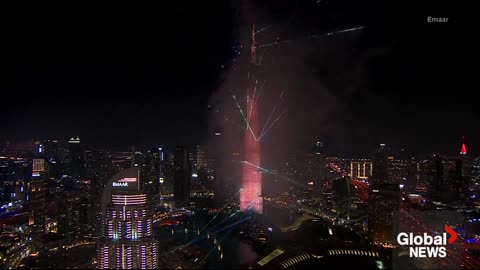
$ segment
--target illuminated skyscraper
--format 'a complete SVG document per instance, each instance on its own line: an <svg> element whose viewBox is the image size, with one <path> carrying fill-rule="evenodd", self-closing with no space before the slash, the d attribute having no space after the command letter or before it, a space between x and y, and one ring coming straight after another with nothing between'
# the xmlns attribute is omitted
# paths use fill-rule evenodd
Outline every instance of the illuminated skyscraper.
<svg viewBox="0 0 480 270"><path fill-rule="evenodd" d="M246 115L248 116L247 121L247 125L244 132L244 161L242 165L242 190L240 194L240 211L252 211L259 214L263 214L262 182L262 175L260 171L261 154L260 141L254 136L259 134L258 104L254 99L253 90L247 94L247 108ZM255 69L256 64L256 52L255 27L253 24L252 33L251 60L252 69ZM255 85L257 82L255 79Z"/></svg>
<svg viewBox="0 0 480 270"><path fill-rule="evenodd" d="M101 237L97 248L98 262L99 269L154 269L158 267L157 258L157 244L152 235L152 218L148 210L146 203L146 195L140 191L139 168L133 167L122 171L114 176L108 183L103 193L102 200L102 226Z"/></svg>

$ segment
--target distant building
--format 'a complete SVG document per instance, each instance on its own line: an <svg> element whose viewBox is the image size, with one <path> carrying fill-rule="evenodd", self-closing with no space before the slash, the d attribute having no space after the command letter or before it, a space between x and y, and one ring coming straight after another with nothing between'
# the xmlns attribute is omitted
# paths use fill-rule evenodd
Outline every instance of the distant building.
<svg viewBox="0 0 480 270"><path fill-rule="evenodd" d="M152 235L152 217L146 203L146 195L140 191L140 173L138 167L133 167L122 171L114 176L108 183L103 193L102 200L102 222L101 237L97 247L98 265L98 269L154 269L158 268L158 249L157 244Z"/></svg>
<svg viewBox="0 0 480 270"><path fill-rule="evenodd" d="M29 225L33 227L33 231L37 233L43 233L45 229L46 214L47 202L47 193L48 191L46 183L43 178L37 178L39 179L34 179L28 183L28 192L26 196L27 200L27 205L30 212Z"/></svg>
<svg viewBox="0 0 480 270"><path fill-rule="evenodd" d="M355 179L367 179L371 177L372 176L373 168L373 164L371 160L367 159L359 159L355 160L351 160L350 163L350 176Z"/></svg>
<svg viewBox="0 0 480 270"><path fill-rule="evenodd" d="M144 158L141 168L142 183L144 192L147 196L147 201L149 206L153 207L159 204L160 200L160 153L158 148L154 148L147 152Z"/></svg>
<svg viewBox="0 0 480 270"><path fill-rule="evenodd" d="M173 194L174 184L174 176L173 167L174 159L169 155L167 155L167 153L164 148L159 148L160 162L159 175L160 189L161 197Z"/></svg>
<svg viewBox="0 0 480 270"><path fill-rule="evenodd" d="M181 147L177 147L175 151L174 158L174 199L176 207L184 207L189 205L190 197L191 173L191 167L188 154L185 148Z"/></svg>
<svg viewBox="0 0 480 270"><path fill-rule="evenodd" d="M75 178L84 178L86 173L85 166L85 160L84 153L79 136L75 138L73 137L68 141L69 147L70 172L71 176Z"/></svg>
<svg viewBox="0 0 480 270"><path fill-rule="evenodd" d="M61 177L62 173L61 161L60 156L59 145L58 140L45 140L44 143L44 148L43 152L46 160L48 176L51 177L58 179Z"/></svg>
<svg viewBox="0 0 480 270"><path fill-rule="evenodd" d="M373 162L372 179L371 184L386 184L390 181L389 174L389 168L390 162L388 158L387 150L385 144L380 144L379 148L376 150Z"/></svg>
<svg viewBox="0 0 480 270"><path fill-rule="evenodd" d="M406 174L407 176L406 178L405 187L408 192L415 192L416 190L417 183L419 179L420 166L419 162L413 159L412 159L407 162Z"/></svg>
<svg viewBox="0 0 480 270"><path fill-rule="evenodd" d="M196 159L197 157L196 164L197 172L202 169L205 169L207 166L207 157L206 152L204 147L200 145L197 145L196 154Z"/></svg>
<svg viewBox="0 0 480 270"><path fill-rule="evenodd" d="M44 174L46 170L45 159L43 158L34 158L32 161L32 177L39 177Z"/></svg>

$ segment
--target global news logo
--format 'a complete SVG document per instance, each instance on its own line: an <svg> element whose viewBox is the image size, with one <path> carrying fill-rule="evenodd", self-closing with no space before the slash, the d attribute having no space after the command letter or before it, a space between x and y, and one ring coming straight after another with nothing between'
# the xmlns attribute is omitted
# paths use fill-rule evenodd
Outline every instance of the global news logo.
<svg viewBox="0 0 480 270"><path fill-rule="evenodd" d="M431 236L424 232L423 235L413 235L413 233L407 233L403 232L399 233L397 237L397 241L400 246L409 246L409 257L422 258L434 258L438 257L442 258L446 257L447 253L446 246L453 243L458 237L456 232L448 226L444 225L445 232L440 235ZM447 238L448 234L451 237Z"/></svg>

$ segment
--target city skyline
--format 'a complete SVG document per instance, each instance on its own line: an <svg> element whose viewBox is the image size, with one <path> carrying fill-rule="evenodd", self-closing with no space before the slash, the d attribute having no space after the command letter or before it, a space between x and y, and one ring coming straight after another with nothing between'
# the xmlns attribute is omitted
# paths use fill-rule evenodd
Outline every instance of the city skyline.
<svg viewBox="0 0 480 270"><path fill-rule="evenodd" d="M261 269L338 269L480 269L480 108L476 99L474 59L478 49L473 5L455 2L389 3L382 0L221 0L192 2L158 1L105 4L96 2L8 4L0 13L7 23L0 26L6 40L1 43L0 86L2 93L0 146L0 267L7 269Z"/></svg>

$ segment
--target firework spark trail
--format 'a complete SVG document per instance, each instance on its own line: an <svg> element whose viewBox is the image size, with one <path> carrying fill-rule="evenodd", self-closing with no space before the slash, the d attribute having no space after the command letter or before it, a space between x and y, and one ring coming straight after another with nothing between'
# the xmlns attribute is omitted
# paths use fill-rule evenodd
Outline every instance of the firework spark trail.
<svg viewBox="0 0 480 270"><path fill-rule="evenodd" d="M236 98L235 95L232 95L232 96L234 99L236 103L237 107L239 110L245 122L246 122L247 128L250 132L254 138L256 141L257 139L253 131L250 126L248 121L244 114L242 109L241 108L241 107Z"/></svg>
<svg viewBox="0 0 480 270"><path fill-rule="evenodd" d="M260 133L260 138L263 133L265 129L268 125L272 116L273 115L275 111L277 106L276 105L272 108L274 109L272 110Z"/></svg>
<svg viewBox="0 0 480 270"><path fill-rule="evenodd" d="M354 31L361 30L365 27L363 26L359 26L361 27L357 27L340 30L335 31L331 32L324 33L319 35L311 35L307 37L317 38L321 38L325 36L330 36L343 33L350 32Z"/></svg>
<svg viewBox="0 0 480 270"><path fill-rule="evenodd" d="M247 161L240 161L240 163L244 163L254 167L262 171L262 172L271 174L277 176L282 179L285 180L290 183L299 186L307 186L302 184L289 178L277 173L262 167L258 166Z"/></svg>
<svg viewBox="0 0 480 270"><path fill-rule="evenodd" d="M259 30L254 33L257 34L271 27L273 24L269 25L268 25Z"/></svg>
<svg viewBox="0 0 480 270"><path fill-rule="evenodd" d="M287 43L291 41L292 40L284 40L280 41L276 41L271 43L265 44L264 44L257 46L257 48L270 47L268 46L279 45L281 43Z"/></svg>
<svg viewBox="0 0 480 270"><path fill-rule="evenodd" d="M261 137L264 137L261 135L265 135L268 130L272 127L273 127L274 123L276 123L280 118L280 116L284 113L281 113L279 117L277 117L273 123L269 127L270 120L274 113L276 109L277 105L275 105L272 111L267 119L267 120L263 127L261 132L260 133L258 140L259 141ZM285 90L284 90L280 93L279 100L281 100L284 94Z"/></svg>
<svg viewBox="0 0 480 270"><path fill-rule="evenodd" d="M364 27L362 26L360 27L350 28L348 29L336 31L335 33L341 33L354 31L363 29Z"/></svg>
<svg viewBox="0 0 480 270"><path fill-rule="evenodd" d="M262 53L258 60L259 65L261 65L265 56L268 55L269 49L270 48L266 48Z"/></svg>
<svg viewBox="0 0 480 270"><path fill-rule="evenodd" d="M247 220L251 219L251 218L249 215L248 217L236 222L229 225L216 231L211 234L214 235L220 232L237 225Z"/></svg>
<svg viewBox="0 0 480 270"><path fill-rule="evenodd" d="M274 126L276 122L280 120L280 118L287 112L286 110L282 112L272 123L264 132L264 133L259 136L258 141L264 136L267 134L270 129Z"/></svg>
<svg viewBox="0 0 480 270"><path fill-rule="evenodd" d="M248 113L248 118L247 118L250 123L251 115L253 110L253 106L255 102L255 98L257 87L257 83L256 81L252 97L249 97L246 99L251 98L252 100L252 102L250 104L250 110L246 113ZM248 100L247 103L248 105Z"/></svg>
<svg viewBox="0 0 480 270"><path fill-rule="evenodd" d="M254 99L254 102L255 104L258 103L259 98L262 92L262 90L266 82L266 81L265 79L261 86L258 94Z"/></svg>
<svg viewBox="0 0 480 270"><path fill-rule="evenodd" d="M239 212L235 212L231 214L226 217L220 222L214 225L211 229L212 230L216 229L217 228L231 218Z"/></svg>

